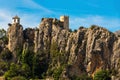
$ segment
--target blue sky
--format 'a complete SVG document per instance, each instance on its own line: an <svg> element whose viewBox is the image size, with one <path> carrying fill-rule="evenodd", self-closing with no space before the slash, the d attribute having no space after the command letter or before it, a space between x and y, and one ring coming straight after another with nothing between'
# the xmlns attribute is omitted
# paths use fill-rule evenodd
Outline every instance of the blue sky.
<svg viewBox="0 0 120 80"><path fill-rule="evenodd" d="M118 0L55 0L57 1L53 0L0 0L0 28L4 28L6 29L8 28L7 24L10 23L11 23L12 20L11 20L13 16L18 15L21 19L21 24L22 24L24 28L29 27L38 27L38 26L40 23L42 17L49 17L58 18L58 20L61 15L68 15L70 18L70 28L73 29L78 29L80 25L81 26L90 27L90 25L94 25L93 24L101 26L106 28L109 30L114 32L115 31L120 30L120 7L119 5L120 1Z"/></svg>

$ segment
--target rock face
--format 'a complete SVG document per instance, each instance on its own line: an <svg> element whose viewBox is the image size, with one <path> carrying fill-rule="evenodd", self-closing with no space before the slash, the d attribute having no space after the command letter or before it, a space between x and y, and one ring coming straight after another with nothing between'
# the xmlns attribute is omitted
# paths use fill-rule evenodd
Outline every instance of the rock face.
<svg viewBox="0 0 120 80"><path fill-rule="evenodd" d="M34 35L35 29L30 28L26 28L23 32L24 36L24 40L29 42L30 43L34 43Z"/></svg>
<svg viewBox="0 0 120 80"><path fill-rule="evenodd" d="M72 65L68 68L65 68L68 70L66 70L69 76L73 76L76 75L78 76L85 73L92 75L98 70L103 69L111 69L115 67L115 64L113 63L118 63L117 60L119 56L119 48L117 48L118 51L116 51L116 45L120 45L119 44L118 38L114 34L103 28L98 27L94 26L93 26L90 28L89 29L83 28L78 29L77 32L69 32L68 30L64 29L62 29L59 25L53 24L53 19L44 19L41 23L39 27L39 30L35 31L35 52L37 52L39 50L50 50L50 45L54 42L56 42L58 46L59 50L59 52L66 52L63 54L65 54L69 55L65 57L67 57L67 64L71 64ZM116 59L114 58L114 57L118 57Z"/></svg>
<svg viewBox="0 0 120 80"><path fill-rule="evenodd" d="M59 21L51 18L43 18L38 29L34 30L31 29L24 31L24 36L26 36L27 37L23 38L23 29L21 25L19 24L14 24L9 27L8 32L9 43L8 46L9 50L12 52L18 48L24 47L23 46L23 41L24 39L25 43L28 38L28 43L33 43L34 51L36 53L38 53L40 51L47 51L46 55L47 54L49 54L49 57L51 57L51 47L53 44L54 42L57 46L57 49L60 54L66 57L64 59L64 64L70 65L65 67L63 72L62 75L67 78L67 77L78 76L83 74L87 74L93 76L97 71L101 69L110 70L114 70L118 71L117 75L113 75L113 80L120 80L120 58L119 60L120 54L120 38L118 37L113 33L105 29L94 25L89 28L82 28L84 27L79 28L76 32L71 32L63 27ZM58 57L58 60L56 64L54 64L55 67L59 67L62 64L60 59Z"/></svg>
<svg viewBox="0 0 120 80"><path fill-rule="evenodd" d="M52 27L52 23L53 19L43 19L38 30L35 31L35 40L34 38L35 46L35 52L39 52L37 51L42 50L50 49L51 48L46 48L50 46L51 38ZM46 44L47 43L49 44Z"/></svg>
<svg viewBox="0 0 120 80"><path fill-rule="evenodd" d="M22 49L23 45L23 28L20 24L16 23L14 24L13 24L10 26L9 27L7 33L9 41L8 42L8 49L12 52L16 51L18 49Z"/></svg>
<svg viewBox="0 0 120 80"><path fill-rule="evenodd" d="M116 70L118 74L114 75L114 76L113 80L119 80L120 78L120 38L119 36L115 42L114 41L113 49L113 53L114 53L111 58L111 60L112 66L111 64L112 68L112 69Z"/></svg>
<svg viewBox="0 0 120 80"><path fill-rule="evenodd" d="M117 31L113 33L117 35L119 36L120 34L120 30Z"/></svg>

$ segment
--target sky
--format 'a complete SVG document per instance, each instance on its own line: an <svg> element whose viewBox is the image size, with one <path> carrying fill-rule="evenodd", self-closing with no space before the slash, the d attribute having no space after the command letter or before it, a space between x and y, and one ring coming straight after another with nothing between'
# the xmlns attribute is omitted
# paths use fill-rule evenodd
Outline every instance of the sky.
<svg viewBox="0 0 120 80"><path fill-rule="evenodd" d="M97 25L106 28L111 31L113 32L119 30L120 30L120 0L55 0L57 1L53 0L0 0L0 28L3 28L7 30L8 26L9 25L7 24L12 22L12 17L15 17L13 16L17 15L19 16L21 20L21 24L22 24L24 28L31 27L31 28L38 27L40 23L42 17L50 18L55 18L60 19L58 18L62 15L66 15L69 16L70 21L70 28L74 30L74 29L78 29L80 26L89 27L92 25Z"/></svg>

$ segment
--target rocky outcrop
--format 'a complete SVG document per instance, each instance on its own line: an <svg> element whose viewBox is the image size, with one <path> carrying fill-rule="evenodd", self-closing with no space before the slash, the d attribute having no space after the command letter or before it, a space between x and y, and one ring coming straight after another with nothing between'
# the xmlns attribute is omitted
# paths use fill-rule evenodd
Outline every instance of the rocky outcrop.
<svg viewBox="0 0 120 80"><path fill-rule="evenodd" d="M23 32L24 42L33 43L34 43L34 35L35 29L30 28L26 28Z"/></svg>
<svg viewBox="0 0 120 80"><path fill-rule="evenodd" d="M120 30L117 31L113 33L117 35L119 36L120 34Z"/></svg>
<svg viewBox="0 0 120 80"><path fill-rule="evenodd" d="M39 50L50 50L50 45L54 42L56 42L58 46L59 50L59 52L65 52L63 53L69 55L65 57L67 57L67 64L70 64L70 67L68 68L66 68L68 72L67 72L69 76L73 76L76 75L78 76L85 73L88 74L93 75L97 70L104 69L112 69L114 64L113 65L112 59L115 59L112 57L115 57L117 55L115 50L114 49L114 44L115 46L118 38L114 34L103 28L98 27L93 25L92 27L87 29L88 28L81 28L76 31L78 32L70 32L67 30L62 28L58 25L53 23L53 19L44 19L41 23L38 30L36 31L35 32L35 52L37 52Z"/></svg>
<svg viewBox="0 0 120 80"><path fill-rule="evenodd" d="M8 49L15 54L13 55L16 56L15 51L18 49L22 49L23 45L23 29L22 25L18 24L19 23L15 23L10 26L9 27L7 32L8 40L9 38L8 45Z"/></svg>
<svg viewBox="0 0 120 80"><path fill-rule="evenodd" d="M39 30L38 28L35 32L34 44L35 42L35 52L41 51L44 50L49 50L50 48L51 37L52 27L52 20L54 19L49 18L51 19L43 19L40 25Z"/></svg>
<svg viewBox="0 0 120 80"><path fill-rule="evenodd" d="M94 76L94 75L98 70L102 69L109 70L114 70L119 72L115 74L117 75L113 75L113 80L119 80L120 76L119 77L120 71L120 58L119 60L120 54L120 38L118 37L113 33L101 27L96 26L94 25L89 28L84 28L82 27L78 29L78 30L74 32L70 32L68 29L64 29L61 25L58 20L51 18L43 18L40 24L38 29L27 29L23 31L23 30L22 26L18 24L14 24L9 27L8 32L8 36L9 40L8 47L11 52L14 52L17 48L21 48L26 44L27 48L30 44L34 49L35 54L36 53L43 52L47 51L46 52L45 54L48 54L48 58L51 59L52 59L52 55L51 50L52 45L55 44L57 45L57 50L58 54L62 57L57 57L56 62L55 64L53 63L56 68L60 67L63 63L67 65L68 66L65 66L63 71L61 75L64 75L65 78L68 78L74 76L79 76L83 74ZM49 60L52 65L52 61L54 61L56 60ZM63 62L60 61L64 60L63 61ZM55 68L50 68L53 69ZM23 42L24 40L24 44Z"/></svg>
<svg viewBox="0 0 120 80"><path fill-rule="evenodd" d="M115 70L115 73L117 73L112 76L113 80L120 80L120 40L119 36L115 42L114 41L113 50L113 54L111 58L111 65L113 70Z"/></svg>

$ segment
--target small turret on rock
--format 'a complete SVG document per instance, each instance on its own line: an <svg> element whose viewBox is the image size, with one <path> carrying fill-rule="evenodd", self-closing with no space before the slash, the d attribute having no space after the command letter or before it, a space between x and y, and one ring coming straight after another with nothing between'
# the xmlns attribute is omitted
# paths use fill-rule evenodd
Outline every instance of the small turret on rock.
<svg viewBox="0 0 120 80"><path fill-rule="evenodd" d="M11 52L15 53L15 52L19 47L19 49L22 48L23 44L23 28L21 24L20 23L20 18L17 16L16 16L11 19L13 19L13 23L10 25L9 26L7 33L9 39L8 44L8 48ZM14 55L15 55L15 54L14 53Z"/></svg>
<svg viewBox="0 0 120 80"><path fill-rule="evenodd" d="M20 19L17 15L11 19L13 19L13 24L18 23L19 24L20 23Z"/></svg>
<svg viewBox="0 0 120 80"><path fill-rule="evenodd" d="M17 62L16 51L19 49L27 50L31 51L36 54L35 55L34 60L38 61L37 65L38 64L39 64L43 66L43 67L39 69L41 70L44 68L46 70L42 72L46 74L45 78L49 77L51 78L48 78L53 80L53 75L56 75L56 70L60 71L59 80L70 80L72 79L81 77L85 75L85 77L89 77L89 75L93 77L99 70L105 70L109 71L111 76L112 80L120 80L120 36L118 36L104 28L99 26L93 25L89 28L80 27L78 30L73 31L69 31L69 17L67 16L62 16L61 15L60 20L55 18L42 18L39 28L34 29L30 28L28 28L23 31L23 27L20 23L20 19L18 16L14 16L16 17L13 17L13 23L8 24L9 26L7 33L9 41L8 40L8 45L3 43L3 41L0 41L0 53L5 48L6 50L6 45L7 45L8 49L14 54L14 60L16 60ZM30 63L32 62L34 61L30 61ZM33 60L33 57L29 57L32 58ZM41 76L41 71L40 74Z"/></svg>

